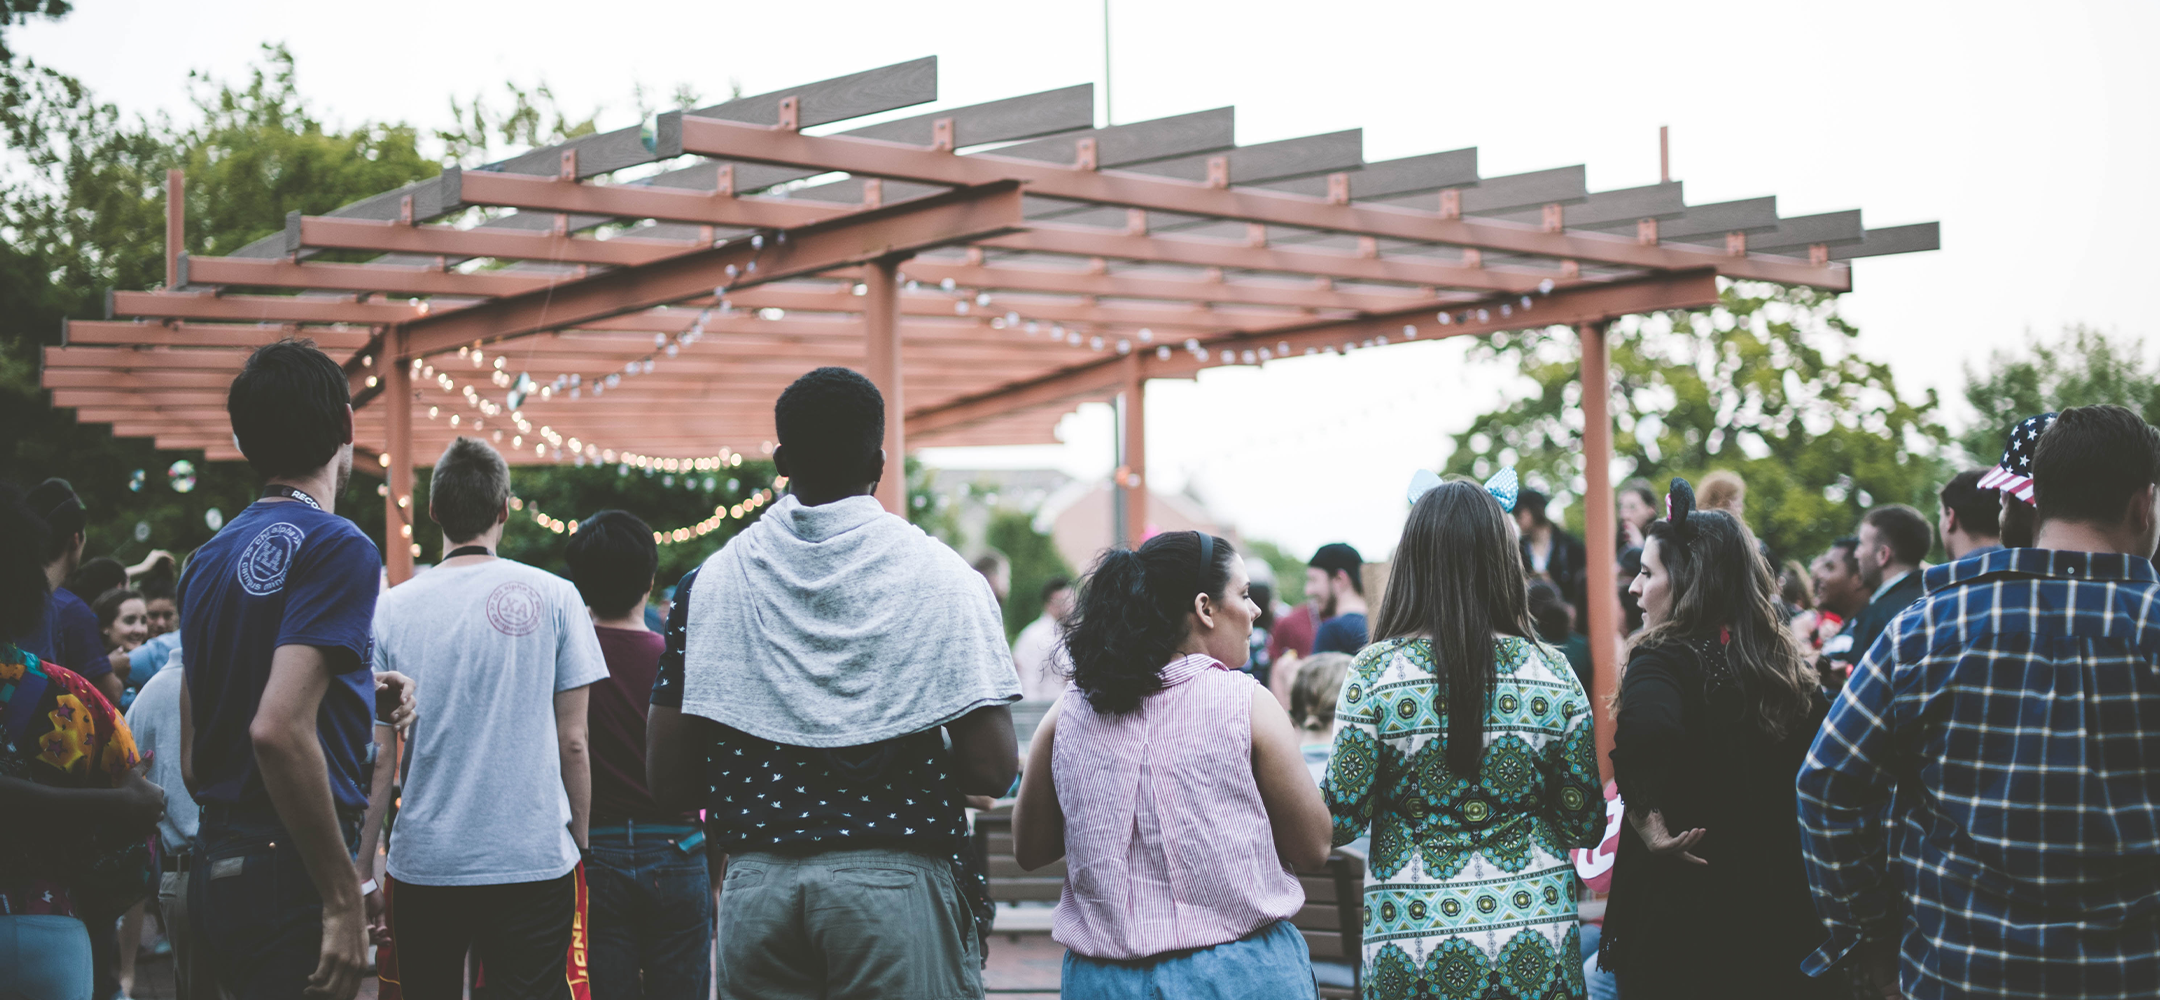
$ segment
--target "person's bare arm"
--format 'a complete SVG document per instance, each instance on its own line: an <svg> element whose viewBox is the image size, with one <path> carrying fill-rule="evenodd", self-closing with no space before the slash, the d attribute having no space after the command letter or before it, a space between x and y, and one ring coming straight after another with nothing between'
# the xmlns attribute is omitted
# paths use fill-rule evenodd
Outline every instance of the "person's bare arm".
<svg viewBox="0 0 2160 1000"><path fill-rule="evenodd" d="M1019 770L1016 737L1008 704L999 704L980 708L944 726L951 740L954 784L964 794L997 797L1009 791Z"/></svg>
<svg viewBox="0 0 2160 1000"><path fill-rule="evenodd" d="M679 709L655 704L648 707L646 772L648 787L661 808L670 812L691 812L705 807L704 768L707 752L716 742L716 723L698 716L684 714Z"/></svg>
<svg viewBox="0 0 2160 1000"><path fill-rule="evenodd" d="M372 777L368 804L362 824L360 844L355 866L363 882L374 878L382 830L395 781L398 756L398 732L393 726L378 722L373 728L376 759ZM370 938L380 945L387 939L387 926L383 919L383 899L379 887L376 892L368 894L365 900Z"/></svg>
<svg viewBox="0 0 2160 1000"><path fill-rule="evenodd" d="M1268 688L1277 700L1280 707L1287 711L1290 701L1290 694L1301 665L1301 659L1292 651L1287 651L1272 664Z"/></svg>
<svg viewBox="0 0 2160 1000"><path fill-rule="evenodd" d="M1260 688L1253 691L1251 718L1252 762L1254 776L1268 817L1279 857L1294 869L1309 871L1324 868L1329 855L1333 820L1303 759L1296 733L1287 715L1270 692Z"/></svg>
<svg viewBox="0 0 2160 1000"><path fill-rule="evenodd" d="M1064 818L1055 790L1052 757L1058 708L1054 705L1039 723L1033 736L1027 766L1023 769L1020 792L1014 807L1012 824L1015 860L1023 870L1032 871L1054 862L1065 855Z"/></svg>
<svg viewBox="0 0 2160 1000"><path fill-rule="evenodd" d="M355 996L365 968L365 917L359 877L347 853L329 785L326 760L317 733L317 712L338 667L330 657L339 651L301 645L285 645L274 650L270 675L249 730L259 772L279 819L294 840L311 879L323 902L321 952L318 967L309 979L306 995L348 1000Z"/></svg>
<svg viewBox="0 0 2160 1000"><path fill-rule="evenodd" d="M191 685L188 678L183 674L180 691L181 725L180 760L183 783L192 796L199 790L193 766L193 749L195 737L195 728L192 710Z"/></svg>
<svg viewBox="0 0 2160 1000"><path fill-rule="evenodd" d="M581 851L588 847L591 798L591 782L587 712L589 687L579 687L554 694L555 722L557 731L562 779L569 801L572 814L570 828L574 840Z"/></svg>
<svg viewBox="0 0 2160 1000"><path fill-rule="evenodd" d="M116 711L121 704L124 687L124 680L121 672L129 662L123 653L116 658L120 666L97 678L94 684Z"/></svg>

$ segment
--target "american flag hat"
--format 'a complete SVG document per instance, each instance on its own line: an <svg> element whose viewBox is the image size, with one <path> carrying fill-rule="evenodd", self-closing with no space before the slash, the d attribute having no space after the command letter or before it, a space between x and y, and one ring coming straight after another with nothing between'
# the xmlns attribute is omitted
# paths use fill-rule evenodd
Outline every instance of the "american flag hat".
<svg viewBox="0 0 2160 1000"><path fill-rule="evenodd" d="M2015 426L2009 436L2004 453L1998 465L1988 470L1977 484L1979 488L2007 491L2020 501L2030 504L2033 496L2032 463L2038 440L2056 419L2057 413L2050 412L2027 418Z"/></svg>

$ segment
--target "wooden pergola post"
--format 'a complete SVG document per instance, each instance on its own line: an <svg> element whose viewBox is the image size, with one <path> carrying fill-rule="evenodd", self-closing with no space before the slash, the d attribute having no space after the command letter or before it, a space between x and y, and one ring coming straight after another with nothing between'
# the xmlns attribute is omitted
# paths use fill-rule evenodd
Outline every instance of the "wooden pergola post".
<svg viewBox="0 0 2160 1000"><path fill-rule="evenodd" d="M1610 778L1613 720L1608 706L1617 688L1619 644L1619 590L1616 575L1617 531L1611 468L1613 452L1610 400L1611 391L1607 319L1580 323L1581 393L1584 418L1586 550L1588 620L1587 631L1592 658L1594 686L1590 694L1596 727L1600 774Z"/></svg>
<svg viewBox="0 0 2160 1000"><path fill-rule="evenodd" d="M185 249L184 236L184 171L178 168L168 170L167 187L165 258L166 265L165 290L176 290L179 284L179 258Z"/></svg>
<svg viewBox="0 0 2160 1000"><path fill-rule="evenodd" d="M411 363L404 355L406 339L403 327L394 325L387 330L383 340L380 370L384 399L385 446L382 455L388 492L385 498L385 551L388 582L393 587L411 578L415 569L412 548L414 447L411 376Z"/></svg>
<svg viewBox="0 0 2160 1000"><path fill-rule="evenodd" d="M890 512L906 518L907 487L905 469L905 402L899 320L899 285L898 270L902 257L892 256L876 259L863 269L867 294L864 315L868 375L882 393L885 410L885 470L875 492L881 504Z"/></svg>
<svg viewBox="0 0 2160 1000"><path fill-rule="evenodd" d="M1122 389L1123 417L1123 472L1118 485L1122 488L1123 520L1126 536L1119 543L1135 549L1146 538L1149 494L1145 476L1145 376L1141 354L1137 351L1125 356L1123 363L1124 384Z"/></svg>

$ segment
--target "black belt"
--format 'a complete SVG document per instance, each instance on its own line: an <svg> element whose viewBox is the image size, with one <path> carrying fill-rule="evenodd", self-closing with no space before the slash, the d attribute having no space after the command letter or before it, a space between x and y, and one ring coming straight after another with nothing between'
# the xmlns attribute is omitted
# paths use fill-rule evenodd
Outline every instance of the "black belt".
<svg viewBox="0 0 2160 1000"><path fill-rule="evenodd" d="M178 851L160 853L160 871L166 873L185 873L190 870L193 851L192 848L184 848Z"/></svg>

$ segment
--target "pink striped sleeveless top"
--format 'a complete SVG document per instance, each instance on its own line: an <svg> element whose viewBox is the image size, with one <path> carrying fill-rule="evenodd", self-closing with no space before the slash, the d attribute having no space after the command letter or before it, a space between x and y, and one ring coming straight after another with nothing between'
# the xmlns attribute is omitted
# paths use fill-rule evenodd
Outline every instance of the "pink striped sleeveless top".
<svg viewBox="0 0 2160 1000"><path fill-rule="evenodd" d="M1300 882L1280 860L1252 770L1251 705L1256 685L1252 678L1202 654L1176 659L1163 670L1165 687L1125 716L1099 715L1076 688L1068 687L1060 699L1052 752L1053 779L1064 817L1068 872L1054 916L1053 939L1085 957L1125 960L1230 942L1296 912L1305 900Z"/></svg>

